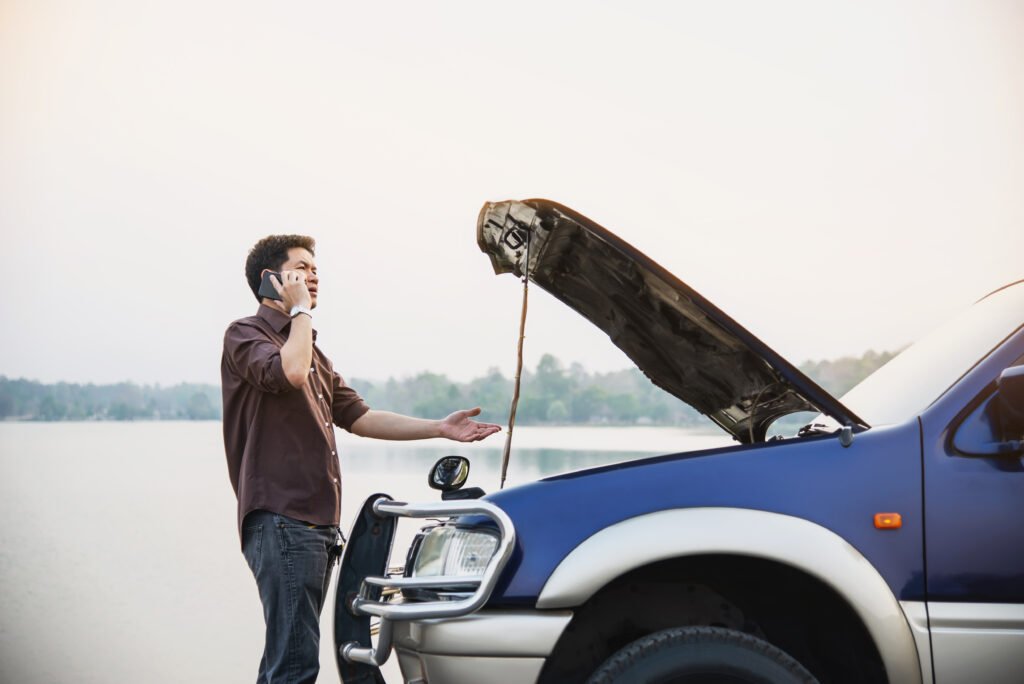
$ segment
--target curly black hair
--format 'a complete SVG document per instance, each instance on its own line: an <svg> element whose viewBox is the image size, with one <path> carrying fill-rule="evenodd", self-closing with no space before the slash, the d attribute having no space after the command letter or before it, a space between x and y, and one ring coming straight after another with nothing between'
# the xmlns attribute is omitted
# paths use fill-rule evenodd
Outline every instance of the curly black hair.
<svg viewBox="0 0 1024 684"><path fill-rule="evenodd" d="M248 253L245 265L245 272L248 283L257 301L261 301L258 291L262 278L261 274L264 269L279 271L281 267L288 259L288 250L295 247L300 247L305 249L315 256L315 240L309 236L289 234L290 235L270 235L257 242Z"/></svg>

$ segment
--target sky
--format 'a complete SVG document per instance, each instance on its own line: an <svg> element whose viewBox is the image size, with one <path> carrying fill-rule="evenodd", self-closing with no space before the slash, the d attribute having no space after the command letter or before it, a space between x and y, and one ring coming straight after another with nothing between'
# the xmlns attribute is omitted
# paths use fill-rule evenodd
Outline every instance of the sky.
<svg viewBox="0 0 1024 684"><path fill-rule="evenodd" d="M315 236L321 284L315 319L320 344L344 376L381 379L432 370L464 381L496 366L509 376L514 370L521 290L515 277L494 275L475 243L475 220L483 201L545 196L582 212L647 253L793 362L901 348L992 289L1024 277L1024 5L1014 1L908 2L348 2L0 0L0 227L4 248L0 375L52 382L216 383L225 325L257 309L242 273L246 252L264 234L299 232ZM598 331L536 287L527 324L526 364L547 352L596 372L624 368L631 363Z"/></svg>

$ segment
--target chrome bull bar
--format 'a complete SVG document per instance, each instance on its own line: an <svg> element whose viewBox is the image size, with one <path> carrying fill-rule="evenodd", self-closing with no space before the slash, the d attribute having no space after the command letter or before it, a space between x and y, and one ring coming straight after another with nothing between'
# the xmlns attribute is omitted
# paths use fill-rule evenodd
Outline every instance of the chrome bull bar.
<svg viewBox="0 0 1024 684"><path fill-rule="evenodd" d="M513 523L505 512L493 504L480 500L453 500L434 503L412 504L381 498L372 504L373 513L381 517L432 518L479 514L486 516L496 523L499 534L499 544L481 576L400 577L368 576L363 578L359 594L348 606L351 612L381 618L376 647L363 645L354 640L339 646L339 653L345 661L378 667L388 660L392 645L392 622L412 620L459 617L475 612L487 602L496 585L501 572L511 556L515 543L515 531ZM368 598L370 587L386 590L393 589L438 587L449 591L454 588L473 592L468 597L452 600L394 604Z"/></svg>

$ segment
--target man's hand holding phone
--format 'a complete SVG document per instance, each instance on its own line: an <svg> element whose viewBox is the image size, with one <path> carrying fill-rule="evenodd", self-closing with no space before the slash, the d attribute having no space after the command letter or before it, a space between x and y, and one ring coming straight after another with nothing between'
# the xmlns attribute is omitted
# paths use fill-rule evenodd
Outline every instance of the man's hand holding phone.
<svg viewBox="0 0 1024 684"><path fill-rule="evenodd" d="M312 304L312 299L306 283L306 274L300 271L292 270L284 270L279 273L267 270L263 274L261 285L259 289L259 295L280 301L284 310L289 311L295 306L300 306L310 308Z"/></svg>
<svg viewBox="0 0 1024 684"><path fill-rule="evenodd" d="M282 367L289 383L295 388L301 388L307 382L312 362L312 316L298 315L292 319L287 341L281 348ZM296 270L282 270L280 273L264 270L258 295L277 301L272 305L289 315L293 307L306 307L306 314L312 306L312 298L306 282L306 273Z"/></svg>

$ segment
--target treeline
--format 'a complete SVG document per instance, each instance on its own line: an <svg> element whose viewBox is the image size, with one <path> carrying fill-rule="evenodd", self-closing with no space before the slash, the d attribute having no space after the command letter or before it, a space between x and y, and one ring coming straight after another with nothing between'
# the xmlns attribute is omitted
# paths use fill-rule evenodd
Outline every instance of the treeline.
<svg viewBox="0 0 1024 684"><path fill-rule="evenodd" d="M898 354L900 350L893 352L884 351L880 353L870 350L859 357L844 357L833 360L807 361L800 365L800 370L836 397L841 397L863 379L882 366Z"/></svg>
<svg viewBox="0 0 1024 684"><path fill-rule="evenodd" d="M206 420L219 419L221 415L220 388L212 385L183 383L168 388L155 385L137 385L127 382L108 385L61 383L47 384L21 379L9 379L0 375L0 419L56 421L63 420L128 420L141 419Z"/></svg>
<svg viewBox="0 0 1024 684"><path fill-rule="evenodd" d="M636 368L607 373L589 373L578 362L566 367L553 355L544 354L533 371L523 369L517 424L632 424L688 425L701 421L701 415L687 405L656 387ZM443 375L425 373L400 381L391 379L383 384L354 379L351 383L366 399L370 405L413 415L442 416L460 408L479 406L483 408L481 420L500 423L506 421L513 391L513 379L505 377L496 369L490 369L486 375L465 383L453 382Z"/></svg>
<svg viewBox="0 0 1024 684"><path fill-rule="evenodd" d="M693 409L653 385L637 368L605 373L591 373L578 363L566 366L554 356L545 353L533 370L524 369L517 418L519 424L695 425L705 420ZM170 387L124 383L105 385L60 383L48 384L0 376L0 420L110 420L161 419L216 420L221 418L220 388L214 385L181 384ZM495 368L466 383L455 382L444 375L427 372L399 380L392 378L382 383L359 379L349 380L371 406L416 416L441 417L460 408L482 406L482 420L501 423L506 420L514 382ZM803 363L801 370L838 397L895 355L870 351L862 356Z"/></svg>

